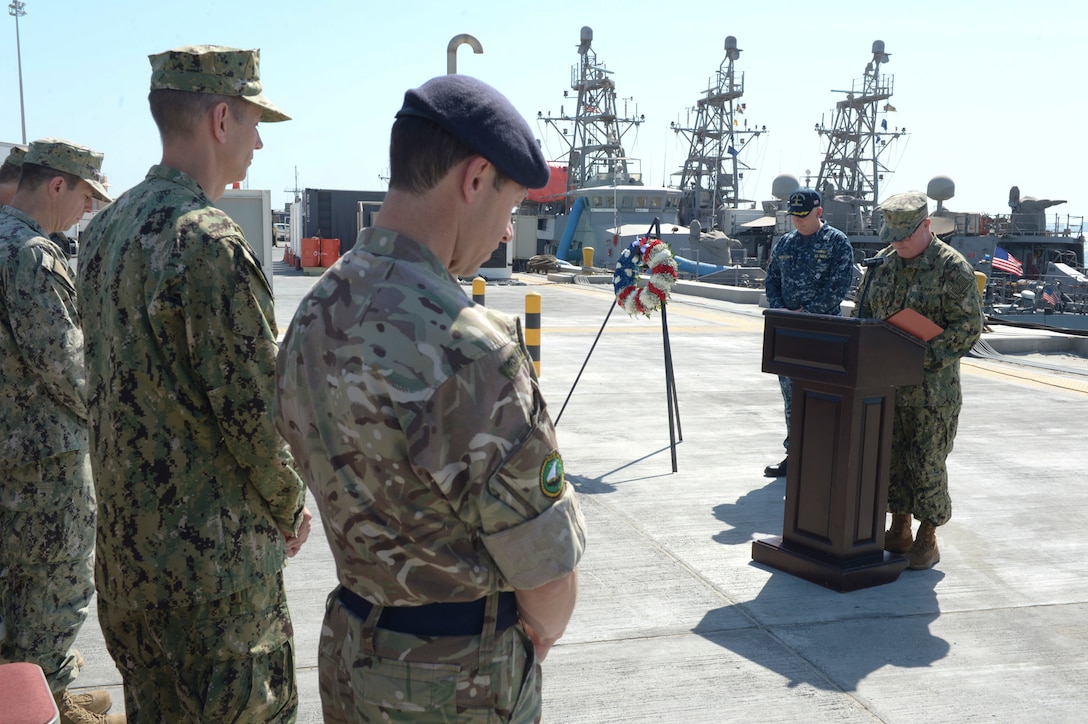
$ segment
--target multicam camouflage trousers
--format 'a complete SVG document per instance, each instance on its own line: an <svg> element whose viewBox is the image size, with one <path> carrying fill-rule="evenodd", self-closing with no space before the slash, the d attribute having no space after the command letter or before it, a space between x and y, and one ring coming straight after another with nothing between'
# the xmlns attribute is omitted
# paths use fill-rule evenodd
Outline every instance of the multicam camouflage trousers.
<svg viewBox="0 0 1088 724"><path fill-rule="evenodd" d="M541 673L532 644L519 624L496 633L493 624L477 636L417 636L380 629L375 626L381 607L376 606L367 621L356 616L339 604L336 588L329 597L319 647L319 682L325 724L341 724L367 722L443 723L538 722L541 710Z"/></svg>
<svg viewBox="0 0 1088 724"><path fill-rule="evenodd" d="M197 606L134 610L116 606L99 597L99 620L108 649L122 675L127 722L243 722L248 723L295 722L298 707L292 626L286 602L282 573L219 600Z"/></svg>
<svg viewBox="0 0 1088 724"><path fill-rule="evenodd" d="M958 428L959 404L947 407L897 406L895 410L890 470L888 506L892 513L910 513L915 518L939 526L949 521L952 511L948 483L946 460L951 451Z"/></svg>
<svg viewBox="0 0 1088 724"><path fill-rule="evenodd" d="M76 653L72 646L86 617L94 588L93 582L96 505L87 451L72 451L30 464L10 467L0 461L0 576L0 610L6 622L7 636L0 646L0 659L40 664L54 693L64 690L77 676Z"/></svg>

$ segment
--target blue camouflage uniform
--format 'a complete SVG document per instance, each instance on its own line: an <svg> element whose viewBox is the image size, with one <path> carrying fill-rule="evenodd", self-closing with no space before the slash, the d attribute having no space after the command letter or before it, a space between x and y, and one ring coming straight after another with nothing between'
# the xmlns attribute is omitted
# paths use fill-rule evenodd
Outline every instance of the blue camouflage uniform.
<svg viewBox="0 0 1088 724"><path fill-rule="evenodd" d="M765 291L769 308L802 311L815 314L841 315L841 303L849 291L853 278L853 251L847 235L824 222L815 234L803 237L796 229L783 235L771 250L765 282ZM789 377L779 376L783 396L787 434L783 443L788 452L792 399L792 383Z"/></svg>

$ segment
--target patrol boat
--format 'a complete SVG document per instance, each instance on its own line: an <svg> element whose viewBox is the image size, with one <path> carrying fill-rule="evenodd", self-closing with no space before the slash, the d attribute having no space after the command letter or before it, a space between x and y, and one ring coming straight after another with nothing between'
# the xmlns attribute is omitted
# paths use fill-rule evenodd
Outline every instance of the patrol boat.
<svg viewBox="0 0 1088 724"><path fill-rule="evenodd" d="M945 206L955 195L955 182L947 176L934 176L925 191L936 204L930 225L934 233L962 253L975 269L986 276L985 299L986 311L995 321L1028 323L1066 329L1088 329L1088 276L1085 272L1085 242L1083 217L1057 214L1048 219L1046 209L1066 202L1022 195L1015 185L1010 190L1007 215L954 211ZM890 124L888 114L897 111L890 101L894 91L894 77L883 72L890 58L882 41L876 39L871 46L872 55L861 78L855 81L834 108L829 126L822 120L814 126L827 148L813 186L822 193L825 220L848 234L855 251L856 262L872 256L885 246L878 238L882 220L879 208L881 184L892 171L881 158L908 134L905 127ZM785 175L775 178L772 188L773 201L763 203L767 216L764 222L777 236L793 228L784 210L789 194L801 185L795 176Z"/></svg>

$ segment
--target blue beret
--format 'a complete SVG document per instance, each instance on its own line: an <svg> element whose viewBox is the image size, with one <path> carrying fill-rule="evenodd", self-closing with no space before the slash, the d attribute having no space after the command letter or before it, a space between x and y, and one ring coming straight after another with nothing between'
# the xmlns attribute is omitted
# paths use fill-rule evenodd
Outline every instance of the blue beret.
<svg viewBox="0 0 1088 724"><path fill-rule="evenodd" d="M487 159L512 180L530 189L541 188L547 184L550 174L549 166L528 124L504 95L482 81L465 75L453 74L433 78L418 88L406 91L402 108L397 112L396 117L413 116L431 120L474 151Z"/></svg>

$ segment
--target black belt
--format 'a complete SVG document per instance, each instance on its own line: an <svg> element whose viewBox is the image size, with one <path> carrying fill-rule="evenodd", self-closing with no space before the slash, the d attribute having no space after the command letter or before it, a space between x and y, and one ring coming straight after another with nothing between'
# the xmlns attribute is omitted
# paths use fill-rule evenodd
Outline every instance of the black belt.
<svg viewBox="0 0 1088 724"><path fill-rule="evenodd" d="M409 607L384 607L376 624L378 628L419 636L475 636L482 632L487 597L468 602L441 602ZM502 631L516 624L519 619L515 594L511 592L499 592L498 598L496 631ZM366 619L372 610L373 604L341 585L337 597L345 608L359 618Z"/></svg>

